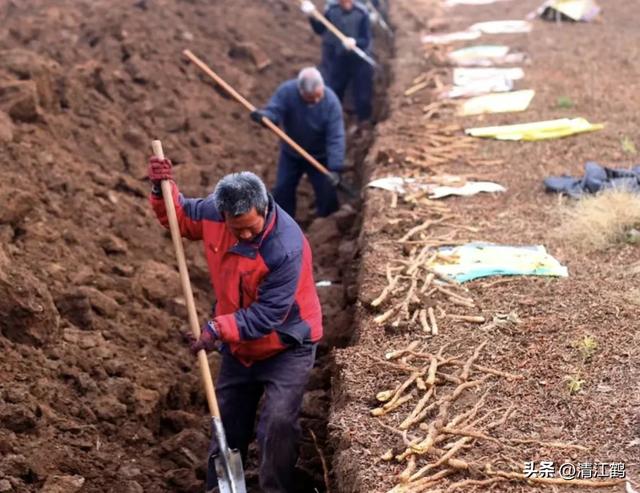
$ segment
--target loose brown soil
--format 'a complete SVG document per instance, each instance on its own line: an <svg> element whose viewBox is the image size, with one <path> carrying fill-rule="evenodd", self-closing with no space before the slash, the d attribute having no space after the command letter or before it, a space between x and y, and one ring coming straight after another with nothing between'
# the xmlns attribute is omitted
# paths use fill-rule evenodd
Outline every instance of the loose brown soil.
<svg viewBox="0 0 640 493"><path fill-rule="evenodd" d="M0 3L0 152L2 171L0 222L0 348L0 485L10 491L41 491L124 492L201 491L208 437L207 413L194 360L178 337L186 318L171 241L155 220L147 202L146 162L152 138L160 138L175 166L177 182L188 196L205 195L224 173L248 168L273 183L278 141L250 121L244 109L218 91L180 55L187 46L204 59L243 95L261 106L280 83L317 59L318 41L297 8L284 1L84 1L37 1ZM354 241L358 228L356 204L347 205L330 219L314 221L311 188L303 184L298 214L314 246L316 279L333 282L320 290L327 330L305 400L303 415L304 428L300 480L305 490L324 489L322 466L308 430L314 430L321 448L325 448L331 365L330 347L348 342L354 287ZM206 265L199 244L186 246L199 314L204 318L212 302ZM371 136L353 141L348 160L350 178ZM255 469L248 465L248 484L256 485ZM257 66L266 57L272 61L266 69Z"/></svg>

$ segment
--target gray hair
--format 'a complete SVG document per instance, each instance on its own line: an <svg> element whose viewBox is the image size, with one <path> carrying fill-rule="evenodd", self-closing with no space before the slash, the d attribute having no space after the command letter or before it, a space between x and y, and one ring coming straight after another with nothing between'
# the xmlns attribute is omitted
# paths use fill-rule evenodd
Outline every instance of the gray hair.
<svg viewBox="0 0 640 493"><path fill-rule="evenodd" d="M312 94L319 88L324 88L324 80L319 70L314 67L307 67L302 69L299 73L297 80L298 87L301 93L306 94Z"/></svg>
<svg viewBox="0 0 640 493"><path fill-rule="evenodd" d="M228 214L234 217L248 213L255 208L259 214L265 215L268 207L269 198L266 187L262 180L252 172L244 171L245 172L232 173L225 176L219 181L214 190L213 195L213 199L216 207L221 214Z"/></svg>

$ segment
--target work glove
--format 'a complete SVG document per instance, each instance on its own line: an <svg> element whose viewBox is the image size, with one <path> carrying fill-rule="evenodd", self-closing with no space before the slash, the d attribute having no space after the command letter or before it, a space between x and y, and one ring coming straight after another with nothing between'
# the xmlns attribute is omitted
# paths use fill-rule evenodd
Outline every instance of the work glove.
<svg viewBox="0 0 640 493"><path fill-rule="evenodd" d="M272 123L278 123L274 122L271 118L269 118L265 112L261 110L255 110L250 113L249 116L254 122L258 123L264 127L268 126L264 123L263 117L264 118L265 118L271 122Z"/></svg>
<svg viewBox="0 0 640 493"><path fill-rule="evenodd" d="M206 353L215 350L217 347L217 342L219 339L219 331L214 320L209 320L203 325L199 339L196 339L194 335L190 332L185 335L191 352L195 355L201 350L205 350Z"/></svg>
<svg viewBox="0 0 640 493"><path fill-rule="evenodd" d="M315 5L310 1L308 0L304 0L301 5L301 9L304 14L308 16L310 16L316 9Z"/></svg>
<svg viewBox="0 0 640 493"><path fill-rule="evenodd" d="M338 172L332 171L328 171L330 172L326 175L329 181L333 187L337 187L341 182L341 176Z"/></svg>
<svg viewBox="0 0 640 493"><path fill-rule="evenodd" d="M349 37L344 39L343 44L344 48L349 51L353 51L356 48L357 44L356 39Z"/></svg>
<svg viewBox="0 0 640 493"><path fill-rule="evenodd" d="M157 157L154 156L149 159L148 166L148 177L154 186L155 187L159 187L162 180L173 180L172 165L170 160Z"/></svg>
<svg viewBox="0 0 640 493"><path fill-rule="evenodd" d="M263 126L265 126L264 121L263 123L263 118L268 118L264 112L260 110L255 110L250 113L250 116L251 120Z"/></svg>

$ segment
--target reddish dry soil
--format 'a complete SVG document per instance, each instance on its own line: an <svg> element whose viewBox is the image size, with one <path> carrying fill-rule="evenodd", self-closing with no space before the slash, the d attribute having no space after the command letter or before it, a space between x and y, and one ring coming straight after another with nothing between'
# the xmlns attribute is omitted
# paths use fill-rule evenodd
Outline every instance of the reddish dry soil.
<svg viewBox="0 0 640 493"><path fill-rule="evenodd" d="M257 105L264 101L279 83L318 58L319 44L302 16L284 0L75 1L11 0L0 4L0 203L0 486L19 491L80 492L201 491L208 432L205 406L195 365L177 337L185 317L171 243L148 209L145 164L151 138L160 138L176 167L177 181L188 195L204 195L223 173L241 167L255 171L272 183L277 147L272 137L251 124L242 108L219 92L180 56L189 47ZM418 143L425 125L477 125L576 116L607 122L605 131L554 141L535 143L479 142L476 156L503 160L505 165L474 168L454 163L427 172L463 173L500 182L508 188L507 194L447 200L461 239L544 245L571 270L569 279L524 278L476 281L468 285L483 315L516 312L522 323L490 330L442 321L439 336L428 340L433 353L447 343L447 353L468 357L481 342L489 341L479 360L482 364L525 376L519 381L492 380L485 407L498 411L515 402L517 414L495 432L495 437L566 441L590 447L588 452L521 445L505 452L494 443L479 441L458 457L480 463L502 456L524 466L524 461L625 462L629 476L637 479L640 454L638 308L624 297L638 282L638 247L626 245L587 255L556 238L558 198L544 194L540 181L549 174L578 173L587 158L621 166L633 164L619 144L624 135L639 143L636 82L640 75L636 61L640 35L624 1L609 1L601 22L577 25L536 22L532 34L482 39L506 42L532 56L520 87L536 89L537 95L527 113L460 120L446 114L426 123L420 108L433 100L429 90L404 98L412 79L431 68L418 37L442 18L450 31L484 19L520 18L537 6L534 0L504 2L485 7L459 7L445 13L432 3L394 0L391 15L397 31L390 90L380 90L379 116L389 118L376 128L374 144L368 137L352 143L348 164L353 170L367 153L365 176L408 170L390 157ZM388 449L403 450L402 439L379 423L395 428L402 414L371 418L376 392L395 387L405 375L373 360L422 336L416 327L396 329L377 326L371 319L379 313L369 306L385 284L384 264L408 253L395 241L430 212L401 202L393 210L386 192L366 191L360 236L356 212L348 206L330 220L313 220L310 188L303 187L300 217L314 245L316 279L334 282L321 290L327 334L305 398L303 427L314 430L328 460L333 491L384 492L396 484L403 465L379 460ZM204 315L212 301L207 272L199 245L186 246L199 312ZM316 449L305 430L300 475L303 489L323 488L323 473ZM574 343L589 333L599 342L593 357L583 364ZM493 491L538 491L540 487L513 482L493 485ZM565 377L578 373L585 383L578 394L568 394ZM259 71L251 53L270 57L272 65ZM476 402L480 393L468 392L456 411ZM558 109L559 96L570 97L574 108ZM449 481L483 476L460 472ZM84 486L74 486L74 475L84 477ZM255 471L249 467L249 484L255 484ZM463 227L481 228L474 235ZM434 236L452 231L438 228Z"/></svg>
<svg viewBox="0 0 640 493"><path fill-rule="evenodd" d="M158 225L147 203L146 163L152 138L161 138L166 155L174 162L177 183L188 196L206 195L220 176L235 169L251 169L272 184L278 148L275 138L251 122L245 110L221 92L180 54L188 47L256 105L262 105L279 84L319 57L319 41L293 3L277 0L263 2L190 0L16 1L0 2L0 203L0 484L2 491L119 492L201 492L208 437L207 411L194 361L179 340L186 316L169 235ZM314 429L321 448L325 448L331 365L330 347L348 342L352 303L356 295L353 283L354 238L358 227L356 210L348 205L330 219L314 221L310 186L302 186L299 213L314 246L316 279L333 282L320 290L327 330L304 403L301 481L305 488L324 488L320 458L308 432ZM199 313L204 318L213 301L205 261L199 244L185 245ZM366 137L352 145L347 165L352 168L367 147ZM255 484L255 470L249 466L249 485ZM272 61L265 69L256 65L266 57Z"/></svg>

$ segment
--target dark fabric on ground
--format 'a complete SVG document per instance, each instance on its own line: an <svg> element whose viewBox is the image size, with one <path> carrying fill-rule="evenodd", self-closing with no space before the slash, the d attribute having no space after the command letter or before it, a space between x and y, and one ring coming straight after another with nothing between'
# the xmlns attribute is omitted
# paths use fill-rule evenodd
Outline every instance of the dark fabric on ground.
<svg viewBox="0 0 640 493"><path fill-rule="evenodd" d="M549 177L544 180L545 189L549 192L562 193L577 198L585 194L591 194L610 189L619 189L628 190L633 192L640 193L640 165L628 170L604 167L593 161L589 161L585 165L584 177L580 178L565 176L559 176Z"/></svg>

